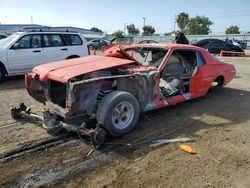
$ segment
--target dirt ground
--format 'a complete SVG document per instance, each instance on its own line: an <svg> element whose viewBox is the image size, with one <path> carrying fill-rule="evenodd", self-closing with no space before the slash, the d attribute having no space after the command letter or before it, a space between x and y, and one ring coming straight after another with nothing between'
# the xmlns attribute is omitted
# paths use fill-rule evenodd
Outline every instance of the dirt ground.
<svg viewBox="0 0 250 188"><path fill-rule="evenodd" d="M235 65L237 72L236 78L227 86L198 99L186 102L149 113L142 117L133 132L123 138L107 140L111 143L129 143L136 144L131 146L111 145L105 145L98 149L88 158L83 157L91 150L91 146L75 139L41 151L6 162L0 163L0 187L122 187L250 187L250 60L226 60ZM0 83L0 153L6 152L26 144L52 137L40 127L26 121L17 122L11 118L9 110L11 106L24 102L35 111L39 113L42 107L29 96L23 87L23 77L13 77L4 83ZM149 147L147 140L167 139L185 137L194 138L193 142L186 142L197 151L197 155L191 155L180 150L178 143L165 144L155 148Z"/></svg>

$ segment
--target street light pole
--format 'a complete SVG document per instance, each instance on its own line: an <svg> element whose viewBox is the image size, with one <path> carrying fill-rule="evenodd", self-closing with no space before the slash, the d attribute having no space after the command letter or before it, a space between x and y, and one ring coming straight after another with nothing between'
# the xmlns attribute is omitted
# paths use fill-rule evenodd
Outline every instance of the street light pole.
<svg viewBox="0 0 250 188"><path fill-rule="evenodd" d="M148 18L142 17L143 21L143 28L145 25L145 20Z"/></svg>
<svg viewBox="0 0 250 188"><path fill-rule="evenodd" d="M175 28L177 20L177 16L175 14L174 23L174 34L175 32Z"/></svg>

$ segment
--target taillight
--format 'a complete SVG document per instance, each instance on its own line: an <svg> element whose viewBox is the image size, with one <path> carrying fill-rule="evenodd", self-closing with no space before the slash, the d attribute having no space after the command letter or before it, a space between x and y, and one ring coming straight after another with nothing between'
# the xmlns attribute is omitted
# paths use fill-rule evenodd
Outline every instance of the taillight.
<svg viewBox="0 0 250 188"><path fill-rule="evenodd" d="M32 79L32 74L25 74L25 88L28 89L30 85L30 83L33 78Z"/></svg>

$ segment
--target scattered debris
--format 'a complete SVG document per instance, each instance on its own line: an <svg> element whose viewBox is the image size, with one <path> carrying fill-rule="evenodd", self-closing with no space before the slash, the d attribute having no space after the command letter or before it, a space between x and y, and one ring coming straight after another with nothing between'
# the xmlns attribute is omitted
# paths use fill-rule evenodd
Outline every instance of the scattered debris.
<svg viewBox="0 0 250 188"><path fill-rule="evenodd" d="M92 148L85 156L85 158L89 157L95 150L99 148L99 146Z"/></svg>
<svg viewBox="0 0 250 188"><path fill-rule="evenodd" d="M187 145L181 144L180 147L182 150L193 155L198 153L192 148L192 147Z"/></svg>
<svg viewBox="0 0 250 188"><path fill-rule="evenodd" d="M163 139L152 141L153 144L150 145L150 147L156 147L161 145L164 144L176 142L182 142L193 141L193 139L187 138L183 137L185 138L168 139Z"/></svg>
<svg viewBox="0 0 250 188"><path fill-rule="evenodd" d="M83 158L79 157L74 157L69 159L63 160L63 164L70 163L81 160Z"/></svg>

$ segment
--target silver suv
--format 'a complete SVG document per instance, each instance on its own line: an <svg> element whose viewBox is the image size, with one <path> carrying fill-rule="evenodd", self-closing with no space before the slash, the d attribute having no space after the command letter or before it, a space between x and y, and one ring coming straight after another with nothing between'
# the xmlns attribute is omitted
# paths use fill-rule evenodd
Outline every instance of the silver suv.
<svg viewBox="0 0 250 188"><path fill-rule="evenodd" d="M0 83L6 76L21 75L31 71L33 67L37 65L51 62L61 60L76 58L88 55L88 49L86 40L80 34L71 32L39 31L32 31L28 32L19 32L15 33L4 39L0 40Z"/></svg>

